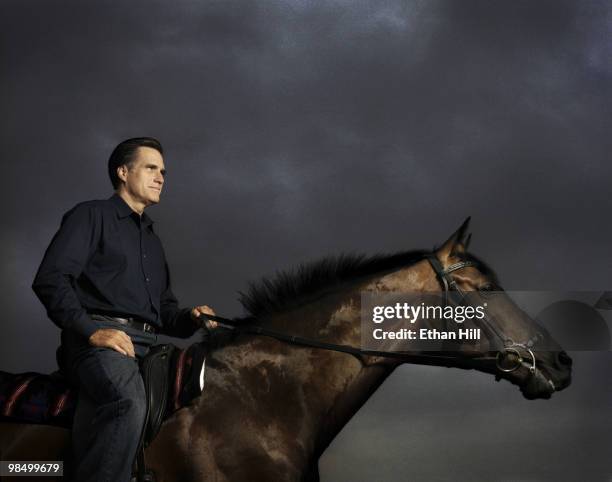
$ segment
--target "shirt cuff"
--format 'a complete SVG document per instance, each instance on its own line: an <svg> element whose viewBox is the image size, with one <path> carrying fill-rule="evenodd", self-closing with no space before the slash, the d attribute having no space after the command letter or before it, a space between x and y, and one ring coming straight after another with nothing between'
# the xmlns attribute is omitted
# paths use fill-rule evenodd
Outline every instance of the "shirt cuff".
<svg viewBox="0 0 612 482"><path fill-rule="evenodd" d="M191 327L189 331L193 334L200 328L201 328L200 321L194 320L191 316L191 308L184 308L181 314L182 322L183 326L187 327Z"/></svg>

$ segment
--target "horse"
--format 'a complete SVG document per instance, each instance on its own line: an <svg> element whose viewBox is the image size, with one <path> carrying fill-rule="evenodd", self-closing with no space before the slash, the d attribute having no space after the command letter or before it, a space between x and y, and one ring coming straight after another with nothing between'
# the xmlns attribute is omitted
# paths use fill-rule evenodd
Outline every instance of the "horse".
<svg viewBox="0 0 612 482"><path fill-rule="evenodd" d="M189 406L179 410L163 424L155 440L146 449L146 461L157 482L266 481L311 482L319 481L318 460L332 440L396 367L405 362L480 370L518 386L527 399L546 398L570 385L572 360L550 336L504 294L488 302L496 317L466 326L488 328L483 342L456 345L451 352L360 350L361 295L407 292L436 292L450 297L458 293L485 294L492 289L501 290L493 269L468 251L468 219L441 246L431 251L414 251L369 257L348 255L324 259L291 272L282 272L241 294L241 300L250 315L237 321L237 328L257 325L258 330L223 329L206 361L204 392ZM68 460L69 431L55 427L20 424L2 424L0 435L0 460ZM497 337L503 339L503 347L493 351ZM277 335L291 333L292 339Z"/></svg>

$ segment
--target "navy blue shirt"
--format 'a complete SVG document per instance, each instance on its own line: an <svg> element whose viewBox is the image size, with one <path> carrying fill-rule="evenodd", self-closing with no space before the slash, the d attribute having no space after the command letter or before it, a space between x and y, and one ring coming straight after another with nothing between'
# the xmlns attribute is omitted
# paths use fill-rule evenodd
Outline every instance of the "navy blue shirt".
<svg viewBox="0 0 612 482"><path fill-rule="evenodd" d="M33 283L32 288L47 310L49 318L61 328L73 330L87 338L100 328L88 313L98 313L124 317L133 317L157 326L161 332L171 336L190 337L198 327L191 318L189 309L180 309L176 298L171 289L169 271L161 242L153 229L153 220L145 213L138 216L119 195L115 194L107 200L97 200L80 203L64 215L59 229L48 247Z"/></svg>

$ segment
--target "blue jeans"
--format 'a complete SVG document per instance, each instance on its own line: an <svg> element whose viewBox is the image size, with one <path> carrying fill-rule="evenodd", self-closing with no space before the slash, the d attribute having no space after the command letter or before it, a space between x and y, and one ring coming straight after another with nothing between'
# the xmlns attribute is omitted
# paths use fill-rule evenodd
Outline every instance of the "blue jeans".
<svg viewBox="0 0 612 482"><path fill-rule="evenodd" d="M155 335L132 331L109 321L105 328L123 329L132 339L138 358L132 358L111 349L91 346L85 338L69 330L62 331L62 371L79 389L75 416L72 430L73 478L74 482L130 482L132 468L146 415L146 401L144 385L139 370L138 359L146 354L148 347L156 341Z"/></svg>

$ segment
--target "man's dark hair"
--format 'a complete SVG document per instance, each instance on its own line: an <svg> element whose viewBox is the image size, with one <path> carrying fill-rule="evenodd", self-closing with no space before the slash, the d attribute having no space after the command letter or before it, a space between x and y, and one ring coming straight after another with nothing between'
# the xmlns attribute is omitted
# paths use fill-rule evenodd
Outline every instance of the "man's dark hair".
<svg viewBox="0 0 612 482"><path fill-rule="evenodd" d="M138 137L125 140L116 146L111 155L108 162L108 171L110 179L114 189L118 188L120 184L120 180L117 174L117 168L123 165L127 165L131 169L133 162L135 153L139 147L149 147L155 149L163 155L163 149L161 144L157 139L150 137Z"/></svg>

